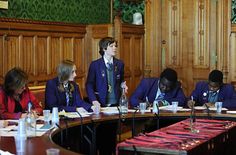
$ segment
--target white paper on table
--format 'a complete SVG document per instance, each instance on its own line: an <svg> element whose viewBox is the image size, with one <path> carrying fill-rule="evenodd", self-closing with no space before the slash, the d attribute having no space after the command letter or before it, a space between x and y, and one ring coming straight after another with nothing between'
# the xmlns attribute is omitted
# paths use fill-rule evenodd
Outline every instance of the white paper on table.
<svg viewBox="0 0 236 155"><path fill-rule="evenodd" d="M194 109L197 110L205 110L207 108L204 106L195 106Z"/></svg>
<svg viewBox="0 0 236 155"><path fill-rule="evenodd" d="M236 114L236 111L228 111L225 113L232 114Z"/></svg>
<svg viewBox="0 0 236 155"><path fill-rule="evenodd" d="M189 108L183 108L178 110L178 111L187 112L192 110Z"/></svg>
<svg viewBox="0 0 236 155"><path fill-rule="evenodd" d="M89 117L92 113L87 112L84 108L80 107L81 108L76 108L77 112L65 112L64 110L59 112L59 115L63 115L69 118L80 118L80 114L82 117Z"/></svg>
<svg viewBox="0 0 236 155"><path fill-rule="evenodd" d="M119 111L117 107L102 107L101 110L102 113L107 114L119 114Z"/></svg>
<svg viewBox="0 0 236 155"><path fill-rule="evenodd" d="M7 151L0 150L0 155L15 155Z"/></svg>
<svg viewBox="0 0 236 155"><path fill-rule="evenodd" d="M0 136L5 137L13 137L17 135L17 126L14 125L14 127L12 126L8 126L7 129L9 130L4 129L6 130L0 130ZM53 126L47 129L39 129L45 124L37 124L36 127L36 136L39 137L41 136L49 130L53 128Z"/></svg>
<svg viewBox="0 0 236 155"><path fill-rule="evenodd" d="M210 107L209 110L213 111L217 111L217 108L215 107ZM222 111L227 111L229 109L225 108L222 108Z"/></svg>
<svg viewBox="0 0 236 155"><path fill-rule="evenodd" d="M172 105L167 105L169 106L162 106L158 108L161 110L165 110L172 111L173 109ZM180 109L183 109L183 107L178 106L177 109L178 112Z"/></svg>

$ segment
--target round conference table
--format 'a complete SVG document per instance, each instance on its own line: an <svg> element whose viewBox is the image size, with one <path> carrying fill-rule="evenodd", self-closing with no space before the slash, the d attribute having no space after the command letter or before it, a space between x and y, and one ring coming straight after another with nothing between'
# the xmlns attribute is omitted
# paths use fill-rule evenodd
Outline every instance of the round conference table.
<svg viewBox="0 0 236 155"><path fill-rule="evenodd" d="M170 119L174 118L181 119L189 118L191 112L180 112L174 113L170 111L160 111L159 116L147 111L144 115L139 112L130 112L124 115L114 114L109 115L101 113L98 115L92 115L89 117L85 117L81 120L82 119L76 119L60 120L59 128L55 128L45 133L43 136L39 137L27 138L25 155L41 155L46 154L46 149L51 148L56 148L60 149L60 155L66 154L67 155L81 154L82 153L75 152L62 147L57 143L60 143L60 140L54 140L54 137L59 137L56 139L60 139L61 132L75 127L80 128L81 126L85 126L89 125L96 126L97 124L107 122L107 123L121 120L124 121L128 120L129 121L143 120L153 118L155 118L161 121L163 119ZM196 118L206 118L219 119L236 121L236 114L229 114L224 111L219 114L213 111L211 111L208 113L204 111L195 111ZM8 151L11 153L15 154L16 152L14 137L8 137L0 136L0 149L4 151ZM72 138L73 134L66 138ZM81 139L75 138L79 141ZM71 148L68 145L67 148ZM94 154L94 152L93 152L89 154ZM81 135L82 134L80 130Z"/></svg>

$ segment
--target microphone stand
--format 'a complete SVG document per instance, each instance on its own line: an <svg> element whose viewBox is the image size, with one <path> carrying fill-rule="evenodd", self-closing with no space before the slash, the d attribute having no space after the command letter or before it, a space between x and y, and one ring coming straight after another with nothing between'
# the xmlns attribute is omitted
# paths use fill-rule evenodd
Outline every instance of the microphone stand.
<svg viewBox="0 0 236 155"><path fill-rule="evenodd" d="M154 113L157 119L157 129L159 129L159 122L160 110L158 104L159 103L152 103L155 104L157 109L157 113Z"/></svg>
<svg viewBox="0 0 236 155"><path fill-rule="evenodd" d="M210 119L211 119L210 114L210 110L208 105L207 104L203 104L206 106L207 110L207 118Z"/></svg>
<svg viewBox="0 0 236 155"><path fill-rule="evenodd" d="M66 131L65 142L66 147L68 147L68 119L70 119L66 116L62 117L66 126L66 130L65 128Z"/></svg>
<svg viewBox="0 0 236 155"><path fill-rule="evenodd" d="M118 111L119 115L119 120L118 124L119 128L118 127L119 131L119 139L118 140L120 143L121 139L121 112L119 106L117 106Z"/></svg>
<svg viewBox="0 0 236 155"><path fill-rule="evenodd" d="M54 124L60 129L61 139L61 146L63 146L63 133L62 128L58 125L60 124L56 123Z"/></svg>
<svg viewBox="0 0 236 155"><path fill-rule="evenodd" d="M135 109L135 111L132 116L133 116L132 119L132 139L135 135L135 116L137 112L139 109L137 109L139 108Z"/></svg>
<svg viewBox="0 0 236 155"><path fill-rule="evenodd" d="M81 148L82 150L83 146L83 118L81 114L77 111L78 116L79 114L80 120L80 142L82 147Z"/></svg>
<svg viewBox="0 0 236 155"><path fill-rule="evenodd" d="M190 120L190 129L192 133L197 133L200 131L194 128L196 127L194 125L196 120L195 115L194 105L191 106Z"/></svg>

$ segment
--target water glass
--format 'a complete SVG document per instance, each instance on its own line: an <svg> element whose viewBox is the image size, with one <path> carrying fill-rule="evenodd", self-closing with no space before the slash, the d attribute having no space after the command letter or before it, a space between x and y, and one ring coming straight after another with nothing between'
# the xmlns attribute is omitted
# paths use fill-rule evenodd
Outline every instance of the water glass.
<svg viewBox="0 0 236 155"><path fill-rule="evenodd" d="M178 102L176 101L174 102L172 102L172 109L173 113L176 113L177 111L178 106Z"/></svg>
<svg viewBox="0 0 236 155"><path fill-rule="evenodd" d="M52 124L59 123L59 119L58 108L57 107L53 107L52 114Z"/></svg>
<svg viewBox="0 0 236 155"><path fill-rule="evenodd" d="M95 105L93 113L97 115L99 114L101 109L100 105Z"/></svg>
<svg viewBox="0 0 236 155"><path fill-rule="evenodd" d="M144 114L146 109L146 102L141 102L139 105L141 114Z"/></svg>
<svg viewBox="0 0 236 155"><path fill-rule="evenodd" d="M50 120L50 110L43 110L44 124L49 124Z"/></svg>
<svg viewBox="0 0 236 155"><path fill-rule="evenodd" d="M21 137L26 138L26 129L25 120L26 119L22 118L20 120L19 118L17 133L17 137Z"/></svg>
<svg viewBox="0 0 236 155"><path fill-rule="evenodd" d="M18 155L24 155L26 151L26 141L27 141L26 137L16 136L13 138L15 139L15 143L17 154Z"/></svg>
<svg viewBox="0 0 236 155"><path fill-rule="evenodd" d="M222 102L216 102L215 105L217 113L221 113L222 109Z"/></svg>
<svg viewBox="0 0 236 155"><path fill-rule="evenodd" d="M54 148L49 148L51 149L47 149L46 152L47 155L59 155L59 151L61 150Z"/></svg>

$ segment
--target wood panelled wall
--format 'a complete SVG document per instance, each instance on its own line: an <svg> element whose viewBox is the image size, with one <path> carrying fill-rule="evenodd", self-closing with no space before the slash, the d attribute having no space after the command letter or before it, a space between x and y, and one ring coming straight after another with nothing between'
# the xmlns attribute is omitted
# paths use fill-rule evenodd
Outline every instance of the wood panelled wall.
<svg viewBox="0 0 236 155"><path fill-rule="evenodd" d="M144 71L143 73L144 67L143 68L144 60L144 36L145 32L143 26L134 25L121 23L119 18L117 17L116 16L114 23L115 23L114 28L115 34L115 38L118 40L119 44L118 48L120 52L119 53L120 58L124 61L125 65L125 79L129 88L129 92L128 96L130 96L137 86L143 76Z"/></svg>
<svg viewBox="0 0 236 155"><path fill-rule="evenodd" d="M2 83L4 76L7 71L13 67L17 66L22 68L29 74L30 78L30 85L43 85L47 80L56 76L56 68L59 62L63 59L70 59L75 61L77 67L78 73L78 81L84 82L86 73L85 67L86 55L84 51L85 47L85 43L86 26L80 25L65 25L57 23L43 22L37 22L20 20L16 20L0 19L0 30L0 78Z"/></svg>
<svg viewBox="0 0 236 155"><path fill-rule="evenodd" d="M225 79L225 83L231 81L231 77L227 74L230 72L229 61L229 41L230 30L231 0L155 0L146 0L146 10L145 19L146 23L145 62L145 68L150 66L151 72L151 76L159 76L160 73L164 68L169 67L176 69L186 95L189 95L194 88L195 83L201 80L207 80L209 72L213 69L218 69L223 71Z"/></svg>
<svg viewBox="0 0 236 155"><path fill-rule="evenodd" d="M76 80L80 85L83 94L85 95L85 83L89 65L92 61L100 57L98 50L98 43L100 39L107 36L111 36L116 37L115 33L114 26L122 32L118 39L117 37L119 50L117 56L123 60L125 64L125 76L129 88L129 92L133 91L138 83L143 74L143 58L142 56L144 52L143 46L144 38L144 30L143 26L138 27L126 25L121 24L120 20L115 23L115 25L110 24L90 25L67 24L50 22L39 22L26 20L22 20L1 18L0 21L0 84L3 83L4 76L9 69L16 66L23 68L27 72L30 77L30 81L29 85L34 86L38 86L45 85L46 81L56 76L56 68L59 62L64 59L71 59L76 63L77 69L77 76ZM132 63L136 63L133 67Z"/></svg>

